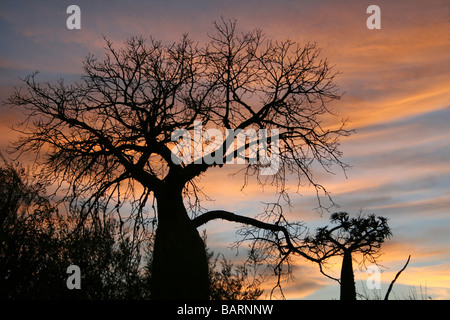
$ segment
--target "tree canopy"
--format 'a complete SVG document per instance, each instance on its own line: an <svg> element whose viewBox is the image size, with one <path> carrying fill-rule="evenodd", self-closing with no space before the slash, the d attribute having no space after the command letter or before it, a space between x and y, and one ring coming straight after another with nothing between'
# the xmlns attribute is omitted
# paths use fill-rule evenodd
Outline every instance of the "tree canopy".
<svg viewBox="0 0 450 320"><path fill-rule="evenodd" d="M154 253L152 293L155 298L209 298L207 261L203 242L195 228L213 219L223 218L265 229L275 237L281 231L286 242L291 243L288 230L278 223L284 221L281 215L266 223L221 211L207 212L200 210L198 178L210 168L226 163L231 158L245 160L244 177L256 176L258 183L276 185L281 196L287 195L286 180L294 177L300 185L308 182L319 192L328 192L313 176L313 166L319 166L329 173L333 165L346 169L346 164L341 161L340 138L351 133L341 121L332 126L323 126L324 119L332 114L330 104L341 97L334 80L336 73L314 43L299 44L290 40L278 41L268 40L260 29L240 33L235 20L216 22L208 43L200 46L185 36L178 42L165 44L152 38L132 37L121 47L117 48L106 38L106 54L102 60L90 54L84 61L84 74L79 82L67 84L62 80L55 83L37 82L35 73L24 79L26 91L17 89L8 100L10 105L22 107L29 118L21 129L22 135L15 145L18 151L40 153L39 163L43 178L59 186L72 207L80 207L81 223L91 215L94 220L101 206L109 208L121 217L121 209L126 203L132 207L127 217L135 222L135 228L151 219L157 224ZM202 125L202 156L186 149L180 153L185 161L173 161L174 149L179 141L173 139L176 129L195 134L199 121ZM209 127L221 133L225 139L209 139L205 134ZM244 130L248 133L262 133L266 136L251 140L238 134ZM277 168L269 175L260 175L267 166ZM255 145L262 146L263 153L255 151Z"/></svg>

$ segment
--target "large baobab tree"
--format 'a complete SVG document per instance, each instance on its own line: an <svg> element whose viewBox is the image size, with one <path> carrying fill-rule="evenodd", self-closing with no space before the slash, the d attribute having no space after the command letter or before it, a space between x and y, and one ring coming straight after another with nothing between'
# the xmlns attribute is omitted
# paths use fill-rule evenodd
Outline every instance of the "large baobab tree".
<svg viewBox="0 0 450 320"><path fill-rule="evenodd" d="M313 177L311 167L316 163L328 171L332 165L346 167L340 160L339 138L349 133L341 122L333 127L322 127L322 118L330 115L329 103L340 97L334 81L335 73L326 59L320 57L320 50L312 43L300 45L291 41L268 41L260 30L241 33L237 31L236 21L223 21L214 24L215 31L204 46L195 45L186 35L178 42L166 45L152 39L130 38L123 47L117 48L106 38L106 56L100 60L91 55L84 60L84 77L76 84L65 84L62 80L56 83L39 83L34 74L24 79L26 91L18 90L8 99L11 105L24 107L29 117L16 146L19 150L44 154L40 158L44 176L67 190L66 197L73 204L82 205L86 212L99 203L108 203L118 211L126 203L131 203L133 220L142 223L146 210L155 212L157 223L154 248L152 295L155 299L178 298L208 298L208 270L204 244L196 228L213 219L221 218L261 227L273 233L282 232L288 241L289 235L281 225L265 223L221 211L198 212L198 178L210 168L238 158L245 163L244 177L258 176L257 182L277 185L279 192L285 193L284 184L288 175L298 178L299 183L309 182L319 191L326 191ZM190 147L186 142L188 137L195 137L197 133L205 139ZM214 139L204 133L213 128ZM226 138L220 140L218 131ZM255 146L265 146L256 151Z"/></svg>

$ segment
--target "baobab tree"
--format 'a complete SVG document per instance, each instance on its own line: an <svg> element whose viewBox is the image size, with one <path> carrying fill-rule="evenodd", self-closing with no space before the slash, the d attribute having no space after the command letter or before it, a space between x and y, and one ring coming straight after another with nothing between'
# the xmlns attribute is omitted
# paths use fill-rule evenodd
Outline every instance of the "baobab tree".
<svg viewBox="0 0 450 320"><path fill-rule="evenodd" d="M328 277L340 283L340 300L356 300L356 289L354 280L353 263L354 256L358 254L362 255L362 263L366 262L375 263L380 253L380 249L385 240L391 237L392 233L385 217L378 217L373 214L366 216L361 215L351 218L347 212L339 212L331 214L330 221L334 226L319 227L314 235L305 237L304 242L309 251L303 251L320 263L322 273ZM326 263L330 257L342 256L342 261L340 278L335 278L330 276L323 272L322 265Z"/></svg>
<svg viewBox="0 0 450 320"><path fill-rule="evenodd" d="M288 176L313 185L319 193L327 190L313 177L312 166L318 164L328 171L335 165L345 170L338 147L341 137L350 134L342 120L332 127L322 125L323 118L332 115L329 104L341 96L334 81L336 73L325 58L321 58L319 48L311 42L301 45L289 40L268 41L261 30L239 33L235 21L223 21L214 24L215 29L207 44L200 46L185 36L178 42L166 45L151 38L133 37L127 40L124 46L117 48L106 38L106 56L100 60L90 54L84 61L84 73L79 83L65 84L63 80L53 83L39 83L35 73L24 79L26 91L18 89L9 98L9 105L23 107L28 116L27 125L21 128L22 136L15 144L17 150L42 153L39 163L44 177L58 184L71 204L84 207L87 214L99 203L107 203L118 212L127 203L132 206L130 218L139 225L149 213L154 212L157 226L154 243L152 297L156 299L183 298L208 299L208 268L204 244L196 228L211 220L220 218L265 228L273 233L282 232L288 241L289 235L282 226L243 217L237 214L218 210L207 212L199 210L198 180L207 170L230 162L230 158L244 160L244 177L256 176L259 184L269 183L278 187L280 194L286 193L285 182ZM217 130L214 138L202 136L200 156L195 145L186 145L185 138L195 136L197 129L203 134L210 129ZM249 139L237 133L265 133L265 138ZM255 152L255 147L263 144L265 153ZM268 174L260 175L265 168L277 168ZM218 131L222 132L225 139L218 139Z"/></svg>

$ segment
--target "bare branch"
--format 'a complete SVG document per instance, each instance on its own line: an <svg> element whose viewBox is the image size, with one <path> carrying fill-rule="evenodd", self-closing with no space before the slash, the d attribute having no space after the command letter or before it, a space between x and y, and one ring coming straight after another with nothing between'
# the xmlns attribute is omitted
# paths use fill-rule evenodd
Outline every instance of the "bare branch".
<svg viewBox="0 0 450 320"><path fill-rule="evenodd" d="M395 282L403 271L404 271L409 263L411 256L410 254L407 260L407 261L403 267L396 275L392 282L391 282L389 287L386 293L384 300L388 300L389 296Z"/></svg>
<svg viewBox="0 0 450 320"><path fill-rule="evenodd" d="M234 214L228 211L220 210L213 210L205 213L197 217L192 220L194 224L197 228L202 225L212 220L219 219L227 220L227 221L240 223L253 226L260 229L268 230L274 233L281 232L284 236L286 243L286 248L289 251L299 255L311 261L317 262L321 261L311 257L306 254L299 249L299 247L294 245L291 240L291 236L285 226L263 222L256 219L244 216Z"/></svg>

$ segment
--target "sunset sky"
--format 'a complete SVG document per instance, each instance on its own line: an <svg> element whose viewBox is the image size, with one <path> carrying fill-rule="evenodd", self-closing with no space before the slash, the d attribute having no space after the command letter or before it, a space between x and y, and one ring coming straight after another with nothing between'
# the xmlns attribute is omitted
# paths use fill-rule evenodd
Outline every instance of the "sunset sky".
<svg viewBox="0 0 450 320"><path fill-rule="evenodd" d="M394 287L399 297L413 288L426 288L428 297L450 300L450 2L446 0L417 1L413 0L391 1L312 1L245 1L184 1L180 0L156 1L23 1L1 0L0 5L0 100L5 101L15 86L20 86L20 79L38 70L38 80L53 81L63 77L68 82L78 80L82 72L82 61L90 52L100 58L104 52L103 34L119 46L128 37L137 35L150 36L168 43L178 41L186 32L194 40L202 43L208 40L207 33L213 31L212 22L223 17L237 19L239 29L246 31L260 27L269 39L278 40L289 38L300 43L316 42L323 54L340 73L336 80L344 97L332 105L338 121L342 118L349 118L349 126L356 133L342 140L343 161L352 166L345 174L337 167L334 175L318 172L317 177L340 207L332 211L343 210L355 215L360 211L388 217L394 236L382 246L381 265L386 267L381 275L383 297L389 283L411 255L411 262ZM227 175L237 169L231 166L208 172L201 182L205 191L214 201L203 203L209 209L222 209L245 215L254 216L263 210L263 202L275 199L270 189L263 190L251 184L241 192L242 179ZM286 299L336 299L340 296L337 284L320 274L316 265L299 259L294 269L294 279L284 285ZM293 179L291 187L292 208L285 210L293 220L301 220L313 228L328 224L328 214L319 215L314 209L318 206L316 196L307 188L299 190L300 194L295 194L296 183ZM236 225L221 221L206 225L209 246L239 263L242 254L237 257L229 247L235 239ZM0 114L0 150L4 151L17 135L8 128L21 119L21 112L2 106ZM69 30L66 26L67 6L77 4L81 10L81 30ZM381 30L369 30L366 26L367 6L377 4L381 10ZM368 275L355 265L358 290L364 286ZM338 267L329 271L338 276Z"/></svg>

